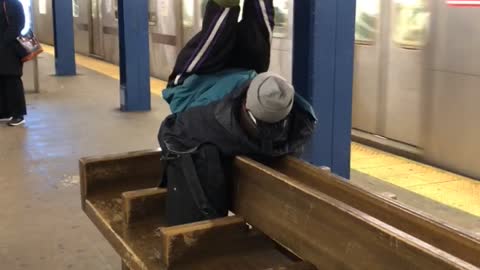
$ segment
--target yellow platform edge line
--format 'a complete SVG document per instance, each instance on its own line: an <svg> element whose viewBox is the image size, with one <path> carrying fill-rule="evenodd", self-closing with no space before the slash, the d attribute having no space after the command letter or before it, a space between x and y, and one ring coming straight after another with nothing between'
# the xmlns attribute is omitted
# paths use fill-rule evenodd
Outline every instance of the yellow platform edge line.
<svg viewBox="0 0 480 270"><path fill-rule="evenodd" d="M355 170L399 187L413 192L448 206L458 209L476 216L480 216L480 182L473 179L456 174L431 166L420 163L354 142L352 144L352 154L351 167Z"/></svg>
<svg viewBox="0 0 480 270"><path fill-rule="evenodd" d="M80 66L94 71L114 79L119 80L119 66L100 60L95 59L81 54L76 53L75 56L76 60L76 64ZM167 82L151 77L150 80L151 89L151 93L160 96L162 95L162 91L166 88ZM54 47L46 44L42 44L45 53L49 54L54 56Z"/></svg>
<svg viewBox="0 0 480 270"><path fill-rule="evenodd" d="M352 153L351 168L355 170L383 181L416 193L433 200L449 206L480 217L480 182L430 166L388 153L366 146L356 143L352 143ZM119 66L79 54L76 54L76 59L77 65L81 66L117 80L119 80ZM163 90L166 86L166 82L155 78L151 77L151 90L152 94L161 96ZM50 55L54 55L54 47L43 44L44 51Z"/></svg>

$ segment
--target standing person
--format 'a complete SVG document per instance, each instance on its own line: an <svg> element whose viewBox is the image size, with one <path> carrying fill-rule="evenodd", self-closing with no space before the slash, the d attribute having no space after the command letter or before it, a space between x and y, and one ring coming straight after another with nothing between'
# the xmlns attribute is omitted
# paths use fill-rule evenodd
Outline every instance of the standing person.
<svg viewBox="0 0 480 270"><path fill-rule="evenodd" d="M26 114L26 104L23 83L21 79L23 72L23 64L18 55L19 45L17 39L25 25L25 16L22 4L17 0L0 0L0 117L7 120L9 126L18 126L25 123L24 117Z"/></svg>

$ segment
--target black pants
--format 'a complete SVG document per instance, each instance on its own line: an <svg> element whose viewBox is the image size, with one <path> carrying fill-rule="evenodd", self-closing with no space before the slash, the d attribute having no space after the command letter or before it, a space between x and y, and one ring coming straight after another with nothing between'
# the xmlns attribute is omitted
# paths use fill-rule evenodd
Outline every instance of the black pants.
<svg viewBox="0 0 480 270"><path fill-rule="evenodd" d="M23 83L20 76L0 76L0 117L22 117L27 114L26 109L26 104Z"/></svg>
<svg viewBox="0 0 480 270"><path fill-rule="evenodd" d="M240 8L222 8L212 1L207 3L202 30L189 41L180 53L173 71L169 78L169 87L180 85L190 74L205 74L217 72L227 68L237 68L252 69L260 73L265 72L269 69L271 44L274 26L274 13L273 0L245 0L242 21L238 22Z"/></svg>

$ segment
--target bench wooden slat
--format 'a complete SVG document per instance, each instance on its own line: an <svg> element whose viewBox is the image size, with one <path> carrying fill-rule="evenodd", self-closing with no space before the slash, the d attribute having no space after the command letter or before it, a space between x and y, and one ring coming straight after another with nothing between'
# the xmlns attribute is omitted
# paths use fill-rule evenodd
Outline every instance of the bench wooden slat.
<svg viewBox="0 0 480 270"><path fill-rule="evenodd" d="M130 270L130 269L126 263L122 261L121 265L121 269L124 270Z"/></svg>
<svg viewBox="0 0 480 270"><path fill-rule="evenodd" d="M303 262L303 261L301 262L297 262L292 264L288 266L281 266L276 268L264 269L267 270L317 270L317 268L312 264L307 262Z"/></svg>
<svg viewBox="0 0 480 270"><path fill-rule="evenodd" d="M198 250L203 248L208 249L217 249L234 244L239 244L238 241L247 238L247 226L243 218L234 216L209 221L205 221L194 223L170 227L160 228L159 233L161 240L162 260L165 266L170 266L185 258L185 254L190 250L194 249Z"/></svg>
<svg viewBox="0 0 480 270"><path fill-rule="evenodd" d="M96 226L99 230L112 246L122 259L125 265L135 266L134 270L148 270L161 269L159 268L149 268L137 254L130 248L128 243L122 238L122 235L115 231L111 225L110 220L104 218L104 216L98 211L96 209L92 203L87 200L85 203L85 212L90 219Z"/></svg>
<svg viewBox="0 0 480 270"><path fill-rule="evenodd" d="M254 237L246 238L238 233L238 238L230 236L228 243L223 246L203 240L201 248L192 248L186 257L178 263L168 267L162 263L162 241L159 227L154 219L132 224L125 233L122 227L122 221L116 220L116 210L98 205L97 198L92 203L88 198L85 203L85 212L92 221L120 256L126 266L133 270L165 270L169 269L180 270L222 270L226 269L237 270L257 270L278 265L287 265L293 261L281 252L277 250L275 244L269 239L263 236L254 235ZM198 239L209 239L209 237L198 235ZM238 241L242 239L246 241Z"/></svg>
<svg viewBox="0 0 480 270"><path fill-rule="evenodd" d="M79 162L80 172L82 202L84 202L88 194L95 192L101 192L105 190L109 190L112 186L125 186L125 190L132 190L132 186L137 189L154 187L159 183L164 167L160 160L161 152L157 151L140 151L134 152L96 157L81 158ZM143 183L136 183L138 181Z"/></svg>
<svg viewBox="0 0 480 270"><path fill-rule="evenodd" d="M358 187L352 185L331 174L292 157L289 157L272 163L272 168L302 183L307 185L368 214L434 246L450 253L480 268L480 240L430 216L408 207L396 201L387 199L381 196L373 194Z"/></svg>
<svg viewBox="0 0 480 270"><path fill-rule="evenodd" d="M222 270L226 269L239 270L258 270L279 265L287 265L292 262L291 258L278 251L274 242L264 236L247 237L245 242L229 242L227 247L217 247L204 254L198 254L194 257L183 260L173 267L166 267L161 261L161 239L158 228L165 226L162 212L154 202L162 202L163 191L158 189L147 189L154 187L159 183L157 177L161 174L162 164L159 158L160 154L155 151L147 151L144 156L141 152L132 154L124 154L104 157L81 159L80 164L81 175L82 205L84 211L120 256L122 260L122 267L133 270L165 270L169 269L180 270ZM124 224L125 201L129 201L131 205L146 203L146 212L129 216L128 228ZM154 166L153 172L144 166ZM143 170L150 171L149 173L136 173ZM245 238L239 235L239 239ZM114 171L109 172L109 168ZM128 170L121 167L125 166Z"/></svg>
<svg viewBox="0 0 480 270"><path fill-rule="evenodd" d="M267 167L245 158L238 158L235 162L233 175L235 188L234 203L234 212L244 217L247 222L258 229L302 258L311 262L319 268L330 269L396 269L400 270L409 269L479 269L474 266L405 233L362 212Z"/></svg>
<svg viewBox="0 0 480 270"><path fill-rule="evenodd" d="M446 252L435 243L413 237L404 225L401 213L395 218L382 216L370 209L381 209L384 214L411 211L386 199L367 193L358 195L355 187L341 181L326 170L314 169L298 161L298 165L291 159L286 159L288 166L280 163L272 164L274 168L280 164L277 171L245 158L236 158L233 169L235 191L234 202L235 212L262 233L250 238L234 232L226 238L231 246L240 246L235 250L221 245L198 256L187 256L191 251L185 241L163 241L161 234L168 235L169 230L157 229L164 226L161 207L164 190L150 189L158 184L163 168L158 151L146 151L80 160L82 203L84 210L122 258L125 267L135 270L173 269L177 270L272 269L310 269L308 263L294 263L296 259L279 251L266 235L303 259L310 261L320 269L460 269L473 270L478 268L457 257L454 251ZM165 242L171 242L180 251L178 261L169 268L162 263ZM200 233L194 237L202 243L210 243L210 239L217 240L207 227L204 234ZM193 228L191 224L187 231L170 231L172 235L185 235L191 232L202 232L202 227ZM465 246L464 254L480 247L474 240L471 247ZM449 228L441 224L432 222L432 230ZM452 229L451 235L463 237L462 232ZM419 220L429 218L412 211ZM251 249L245 248L244 243L251 243ZM175 249L171 249L171 254L175 254Z"/></svg>
<svg viewBox="0 0 480 270"><path fill-rule="evenodd" d="M126 230L132 224L143 220L146 218L154 216L164 216L167 191L166 189L156 188L149 188L140 190L125 192L122 194L123 206L123 216L124 226Z"/></svg>

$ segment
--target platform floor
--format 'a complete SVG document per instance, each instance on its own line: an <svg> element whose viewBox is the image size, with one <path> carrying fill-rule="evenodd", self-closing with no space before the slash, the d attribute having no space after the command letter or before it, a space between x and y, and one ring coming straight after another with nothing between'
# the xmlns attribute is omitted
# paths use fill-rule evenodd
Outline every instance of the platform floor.
<svg viewBox="0 0 480 270"><path fill-rule="evenodd" d="M156 95L152 96L153 110L147 113L132 113L126 114L119 111L119 93L118 81L88 69L78 67L79 77L54 77L54 60L52 56L45 54L40 57L40 72L41 94L27 94L28 112L26 127L11 128L0 123L0 270L28 269L37 270L64 270L68 269L115 270L121 269L120 259L81 210L80 198L78 161L80 157L156 148L158 145L156 135L161 122L169 113L169 107Z"/></svg>
<svg viewBox="0 0 480 270"><path fill-rule="evenodd" d="M41 94L27 94L29 114L26 127L12 128L0 125L0 202L2 206L0 212L0 269L54 269L120 269L119 258L80 209L78 162L79 157L116 153L157 147L156 136L160 123L169 113L168 107L159 96L165 83L153 79L152 111L144 113L123 113L119 111L118 70L116 66L78 55L79 77L54 77L53 57L47 53L40 58ZM480 222L478 207L478 182L357 144L352 144L352 183L378 193L388 192L397 195L399 201L406 203L424 212L440 218L473 234L480 233ZM462 210L454 209L431 199L447 203ZM468 200L457 203L462 197L467 198L468 193ZM451 187L456 184L464 188Z"/></svg>
<svg viewBox="0 0 480 270"><path fill-rule="evenodd" d="M352 158L351 165L352 169L405 189L426 197L441 203L464 211L476 216L480 217L480 182L472 179L430 166L388 153L363 145L356 143L352 143Z"/></svg>

